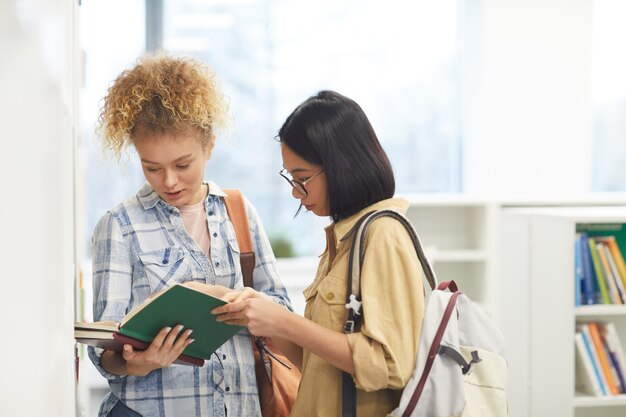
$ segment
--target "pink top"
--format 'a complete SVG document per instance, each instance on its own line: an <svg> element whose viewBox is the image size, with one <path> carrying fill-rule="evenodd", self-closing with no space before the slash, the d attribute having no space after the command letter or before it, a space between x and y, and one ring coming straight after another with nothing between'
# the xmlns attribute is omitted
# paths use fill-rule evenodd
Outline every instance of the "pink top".
<svg viewBox="0 0 626 417"><path fill-rule="evenodd" d="M198 203L191 205L178 206L185 228L188 233L207 256L209 256L210 248L210 238L207 220L208 220L204 204L204 199Z"/></svg>

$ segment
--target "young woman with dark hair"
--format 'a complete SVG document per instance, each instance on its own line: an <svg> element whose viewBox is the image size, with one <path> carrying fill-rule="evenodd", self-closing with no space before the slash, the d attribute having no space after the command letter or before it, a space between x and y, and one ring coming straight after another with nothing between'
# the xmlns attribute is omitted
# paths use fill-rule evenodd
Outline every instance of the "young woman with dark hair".
<svg viewBox="0 0 626 417"><path fill-rule="evenodd" d="M395 189L395 182L392 167L366 115L357 103L333 91L322 91L299 106L286 120L279 132L280 142L293 152L310 163L323 167L326 175L329 215L335 221L345 218L376 202L393 197Z"/></svg>
<svg viewBox="0 0 626 417"><path fill-rule="evenodd" d="M326 229L327 248L320 260L316 277L304 293L307 302L304 317L291 312L251 289L230 293L225 296L231 303L214 311L220 321L246 326L255 335L272 337L279 343L282 350L302 371L302 380L291 416L340 416L342 408L342 372L351 374L357 388L357 413L359 417L385 416L398 405L400 395L414 368L424 306L424 295L421 277L423 273L411 240L403 225L391 218L381 218L370 226L365 242L365 255L361 273L362 325L357 333L346 334L343 330L347 315L345 306L351 230L361 217L372 210L391 209L405 214L409 202L393 197L395 186L392 168L365 113L355 101L333 91L323 91L306 100L292 112L279 131L284 169L280 173L293 187L292 193L302 207L318 216L329 216L333 221Z"/></svg>

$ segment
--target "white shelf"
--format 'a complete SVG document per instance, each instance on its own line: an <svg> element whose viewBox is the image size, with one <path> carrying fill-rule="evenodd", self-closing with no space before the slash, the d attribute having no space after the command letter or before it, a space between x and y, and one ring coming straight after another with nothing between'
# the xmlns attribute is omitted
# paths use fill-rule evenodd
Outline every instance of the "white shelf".
<svg viewBox="0 0 626 417"><path fill-rule="evenodd" d="M626 316L626 305L590 305L588 306L583 306L575 307L575 313L576 317L590 317L615 316Z"/></svg>
<svg viewBox="0 0 626 417"><path fill-rule="evenodd" d="M484 262L488 260L488 255L486 251L469 249L465 250L441 250L430 248L425 248L425 252L429 260L434 264L442 262Z"/></svg>
<svg viewBox="0 0 626 417"><path fill-rule="evenodd" d="M498 309L495 303L495 293L498 287L495 281L496 255L494 250L496 246L494 233L497 221L493 201L473 195L440 194L434 195L413 194L404 196L410 203L407 216L414 226L422 243L425 253L434 269L439 281L454 280L462 291L483 309L489 315L495 319Z"/></svg>
<svg viewBox="0 0 626 417"><path fill-rule="evenodd" d="M574 406L579 408L588 407L596 407L619 406L626 406L626 394L624 394L613 396L606 396L600 397L590 396L578 393L577 392L574 401Z"/></svg>
<svg viewBox="0 0 626 417"><path fill-rule="evenodd" d="M509 367L516 370L515 378L510 375L509 393L515 396L509 417L557 416L561 417L626 416L626 395L595 397L573 392L576 380L574 338L576 321L609 321L614 322L623 344L626 339L626 305L574 305L574 246L577 224L595 224L626 223L626 207L583 207L516 208L503 210L502 218L501 273L504 280L501 294L503 310L503 329L509 350Z"/></svg>

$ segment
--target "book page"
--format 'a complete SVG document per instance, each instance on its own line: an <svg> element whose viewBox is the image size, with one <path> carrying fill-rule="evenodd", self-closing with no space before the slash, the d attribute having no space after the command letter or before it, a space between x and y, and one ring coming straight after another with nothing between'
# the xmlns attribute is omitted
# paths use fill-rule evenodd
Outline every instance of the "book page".
<svg viewBox="0 0 626 417"><path fill-rule="evenodd" d="M100 322L75 322L74 327L76 331L80 330L89 331L116 332L119 327L119 323L111 321L102 321Z"/></svg>

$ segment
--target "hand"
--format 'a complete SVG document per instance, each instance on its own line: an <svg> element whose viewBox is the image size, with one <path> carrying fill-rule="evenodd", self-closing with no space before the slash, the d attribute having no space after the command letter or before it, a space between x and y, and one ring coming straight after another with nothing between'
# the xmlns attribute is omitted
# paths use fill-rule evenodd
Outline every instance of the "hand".
<svg viewBox="0 0 626 417"><path fill-rule="evenodd" d="M157 335L148 348L144 351L135 351L131 345L124 345L124 350L122 356L126 363L126 368L129 375L141 376L145 376L153 370L170 366L182 353L186 347L195 340L188 338L192 332L192 329L188 329L181 333L183 326L179 324L173 328L163 328Z"/></svg>
<svg viewBox="0 0 626 417"><path fill-rule="evenodd" d="M239 290L234 290L224 295L223 299L228 302L237 302L242 301L246 299L253 298L258 298L263 299L270 300L270 297L263 293L255 290L249 287L245 287Z"/></svg>
<svg viewBox="0 0 626 417"><path fill-rule="evenodd" d="M187 287L204 293L215 297L225 299L226 295L232 292L237 292L230 288L219 285L214 285L202 283L194 281L187 281L182 284Z"/></svg>
<svg viewBox="0 0 626 417"><path fill-rule="evenodd" d="M233 301L223 306L215 308L211 312L217 315L217 321L235 325L246 326L252 335L259 336L271 337L276 336L281 337L283 334L282 326L285 326L291 312L283 306L274 302L263 294L249 288L238 292Z"/></svg>

